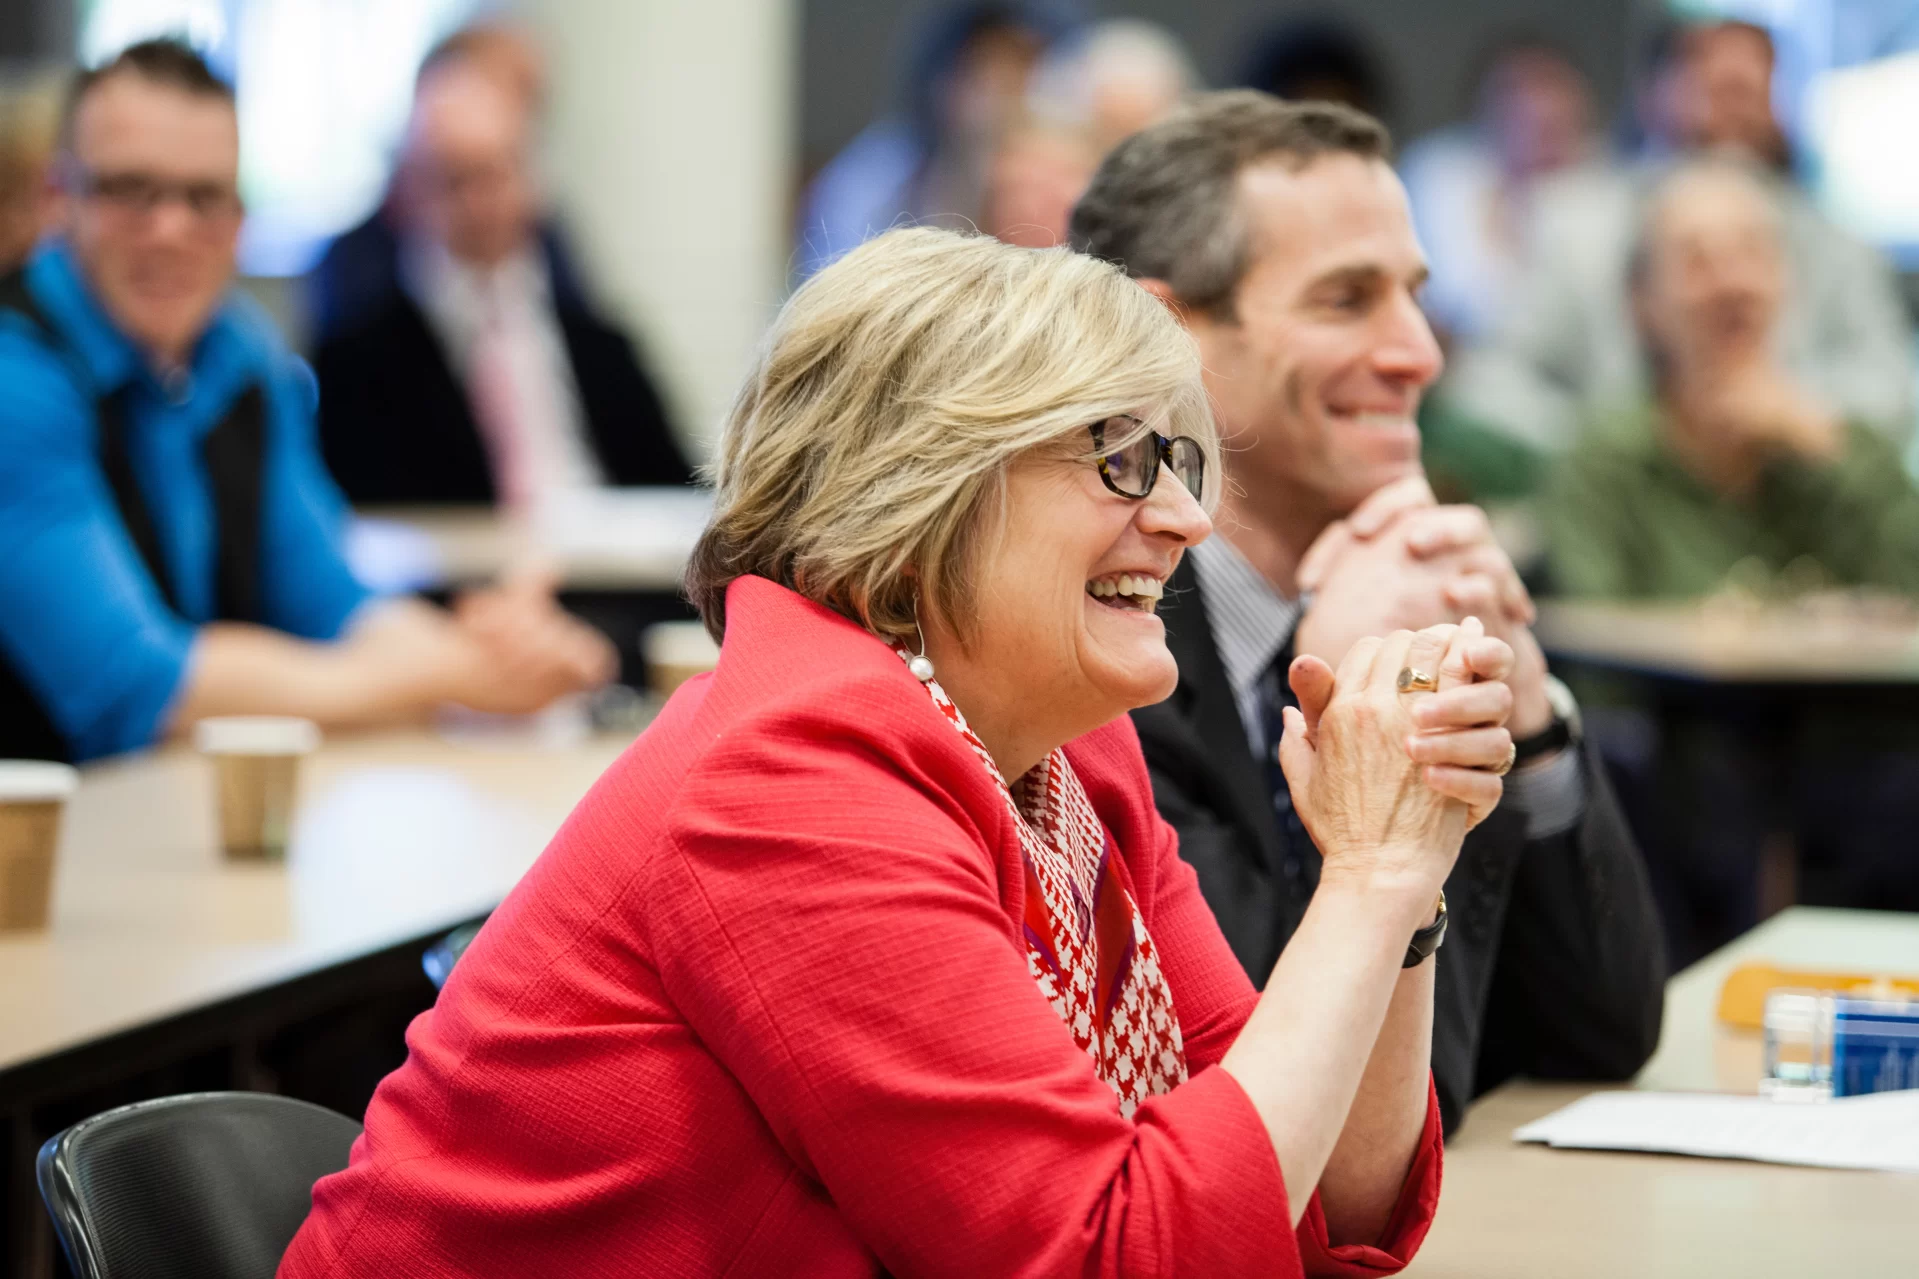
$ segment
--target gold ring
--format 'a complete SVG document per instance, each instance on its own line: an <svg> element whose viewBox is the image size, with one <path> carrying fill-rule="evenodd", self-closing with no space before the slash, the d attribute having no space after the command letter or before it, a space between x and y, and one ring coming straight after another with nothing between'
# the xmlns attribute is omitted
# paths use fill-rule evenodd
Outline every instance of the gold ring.
<svg viewBox="0 0 1919 1279"><path fill-rule="evenodd" d="M1512 770L1516 763L1517 755L1517 749L1516 744L1511 744L1508 755L1502 763L1491 770L1495 776L1503 778Z"/></svg>
<svg viewBox="0 0 1919 1279"><path fill-rule="evenodd" d="M1412 692L1435 692L1439 689L1437 677L1430 673L1408 666L1401 669L1397 677L1397 690L1403 693Z"/></svg>

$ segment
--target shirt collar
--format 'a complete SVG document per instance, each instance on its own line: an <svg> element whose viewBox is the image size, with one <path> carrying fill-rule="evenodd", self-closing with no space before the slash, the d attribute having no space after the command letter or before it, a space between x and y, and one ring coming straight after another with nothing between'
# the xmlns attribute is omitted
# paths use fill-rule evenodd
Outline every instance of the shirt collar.
<svg viewBox="0 0 1919 1279"><path fill-rule="evenodd" d="M402 249L402 278L408 290L425 309L468 339L479 329L491 307L551 306L551 282L540 256L524 247L490 269L471 266L456 259L439 241L421 236L409 238Z"/></svg>
<svg viewBox="0 0 1919 1279"><path fill-rule="evenodd" d="M1291 638L1302 609L1301 600L1284 597L1224 536L1213 536L1189 551L1201 590L1202 605L1230 684L1238 698L1247 697Z"/></svg>
<svg viewBox="0 0 1919 1279"><path fill-rule="evenodd" d="M231 337L230 302L222 302L196 344L180 388L163 387L134 343L119 329L92 292L69 248L58 239L47 242L26 265L26 278L33 297L65 343L76 354L96 394L108 394L138 377L147 377L173 400L225 374L235 358Z"/></svg>

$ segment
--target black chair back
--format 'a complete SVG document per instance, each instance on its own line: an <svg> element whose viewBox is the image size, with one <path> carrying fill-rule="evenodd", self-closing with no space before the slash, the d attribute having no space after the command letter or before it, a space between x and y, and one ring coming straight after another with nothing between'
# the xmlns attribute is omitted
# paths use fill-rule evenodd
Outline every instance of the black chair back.
<svg viewBox="0 0 1919 1279"><path fill-rule="evenodd" d="M36 1180L77 1279L270 1279L310 1208L312 1185L321 1177L344 1168L361 1125L324 1107L273 1095L232 1092L190 1094L128 1105L86 1119L50 1139L39 1152Z"/></svg>

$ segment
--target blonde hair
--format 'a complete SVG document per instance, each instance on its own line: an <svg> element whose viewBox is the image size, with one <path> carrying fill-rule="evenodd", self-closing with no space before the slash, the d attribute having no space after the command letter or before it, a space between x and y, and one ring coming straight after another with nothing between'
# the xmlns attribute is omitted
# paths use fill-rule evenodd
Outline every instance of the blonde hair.
<svg viewBox="0 0 1919 1279"><path fill-rule="evenodd" d="M918 606L928 607L966 640L976 597L974 563L1009 464L1031 449L1072 439L1092 464L1091 424L1116 415L1136 414L1143 427L1106 443L1110 451L1151 430L1198 439L1207 457L1209 499L1217 490L1218 446L1195 346L1166 308L1113 265L1064 249L1018 249L981 236L903 228L870 240L812 278L784 305L724 426L710 471L717 488L715 515L690 559L686 588L716 639L723 635L725 588L741 575L755 574L781 583L892 640L913 636Z"/></svg>

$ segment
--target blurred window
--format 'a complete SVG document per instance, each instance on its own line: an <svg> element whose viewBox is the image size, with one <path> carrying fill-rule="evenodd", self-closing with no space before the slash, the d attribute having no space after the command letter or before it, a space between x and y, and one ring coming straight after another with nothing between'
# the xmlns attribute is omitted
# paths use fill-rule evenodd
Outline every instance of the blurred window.
<svg viewBox="0 0 1919 1279"><path fill-rule="evenodd" d="M473 18L481 0L80 0L78 29L81 61L96 66L132 42L157 35L182 35L236 86L241 128L241 193L249 210L241 247L241 270L249 275L294 275L305 271L328 239L365 218L382 196L409 110L415 69L432 44Z"/></svg>

